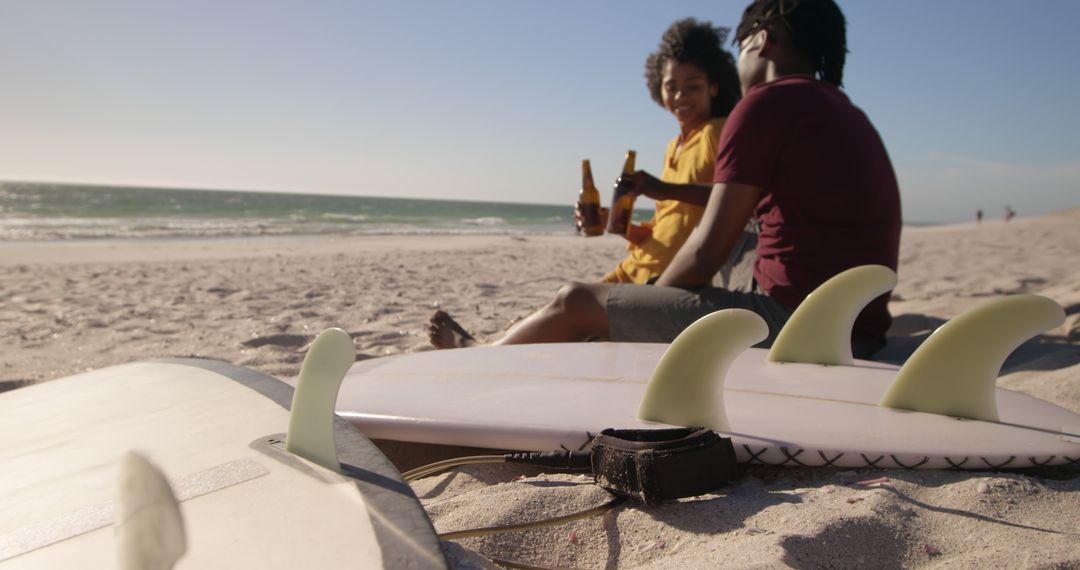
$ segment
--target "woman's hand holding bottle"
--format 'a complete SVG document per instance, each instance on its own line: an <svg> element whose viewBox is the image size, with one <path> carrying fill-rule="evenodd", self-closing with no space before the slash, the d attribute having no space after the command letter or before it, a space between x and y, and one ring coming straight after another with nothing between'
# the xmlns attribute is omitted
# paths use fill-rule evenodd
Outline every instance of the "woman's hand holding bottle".
<svg viewBox="0 0 1080 570"><path fill-rule="evenodd" d="M575 202L574 217L574 221L575 227L578 233L582 233L585 227L586 219L581 202ZM608 218L609 209L606 207L599 207L600 224L604 227L606 227Z"/></svg>

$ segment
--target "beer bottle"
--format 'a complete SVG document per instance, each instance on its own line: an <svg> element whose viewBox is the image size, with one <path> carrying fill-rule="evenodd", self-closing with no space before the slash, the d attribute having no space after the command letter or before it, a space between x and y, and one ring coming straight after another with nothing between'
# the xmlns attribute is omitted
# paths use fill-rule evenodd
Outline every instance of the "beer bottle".
<svg viewBox="0 0 1080 570"><path fill-rule="evenodd" d="M600 207L600 194L594 184L589 160L585 158L582 162L582 185L579 195L578 205L582 216L582 230L586 236L595 236L603 234L604 228L601 220Z"/></svg>
<svg viewBox="0 0 1080 570"><path fill-rule="evenodd" d="M623 235L627 235L631 224L633 204L636 196L631 192L632 188L629 178L634 173L636 152L628 149L621 177L622 183L616 184L609 216L608 233Z"/></svg>

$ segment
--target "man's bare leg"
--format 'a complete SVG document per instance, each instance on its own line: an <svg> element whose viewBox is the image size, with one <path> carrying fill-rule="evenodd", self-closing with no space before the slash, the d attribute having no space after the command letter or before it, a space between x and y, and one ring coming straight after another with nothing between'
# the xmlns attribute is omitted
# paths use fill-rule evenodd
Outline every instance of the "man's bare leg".
<svg viewBox="0 0 1080 570"><path fill-rule="evenodd" d="M563 287L547 305L512 326L504 336L493 344L517 344L583 341L595 337L608 337L609 333L606 305L610 284L592 284L574 283ZM458 348L479 344L461 326L443 311L437 311L430 321L429 334L432 344L438 348Z"/></svg>

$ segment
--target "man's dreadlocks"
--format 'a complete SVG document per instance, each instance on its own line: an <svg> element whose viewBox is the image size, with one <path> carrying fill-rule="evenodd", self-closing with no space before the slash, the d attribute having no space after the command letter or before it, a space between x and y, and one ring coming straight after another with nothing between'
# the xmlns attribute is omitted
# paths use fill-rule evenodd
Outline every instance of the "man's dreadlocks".
<svg viewBox="0 0 1080 570"><path fill-rule="evenodd" d="M824 80L837 86L841 86L846 53L846 20L834 0L755 0L744 12L743 18L736 31L735 42L740 43L756 31L765 28L775 33L781 26L794 43L793 47L813 65L817 74Z"/></svg>

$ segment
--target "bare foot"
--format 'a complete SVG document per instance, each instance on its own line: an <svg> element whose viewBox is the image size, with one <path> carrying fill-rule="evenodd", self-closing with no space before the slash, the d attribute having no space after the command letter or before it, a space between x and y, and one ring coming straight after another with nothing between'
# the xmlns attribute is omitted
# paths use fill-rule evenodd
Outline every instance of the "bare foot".
<svg viewBox="0 0 1080 570"><path fill-rule="evenodd" d="M476 339L471 335L447 313L438 309L429 320L429 342L438 349L461 348L477 345Z"/></svg>

